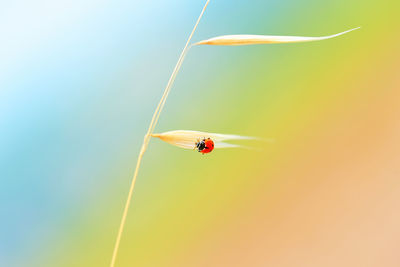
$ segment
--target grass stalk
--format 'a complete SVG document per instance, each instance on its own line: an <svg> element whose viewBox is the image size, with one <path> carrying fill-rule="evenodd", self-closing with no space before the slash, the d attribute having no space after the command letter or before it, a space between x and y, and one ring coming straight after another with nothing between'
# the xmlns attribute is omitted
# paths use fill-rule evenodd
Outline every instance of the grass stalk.
<svg viewBox="0 0 400 267"><path fill-rule="evenodd" d="M143 143L140 150L138 157L134 174L131 183L127 199L125 205L119 228L111 260L110 267L114 267L118 252L121 238L124 228L134 189L136 181L141 164L142 159L144 154L147 149L151 136L158 121L160 115L175 79L189 48L189 44L196 29L208 5L210 0L207 1L201 12L181 54L168 82L163 94L157 107L154 113L147 132L144 137Z"/></svg>

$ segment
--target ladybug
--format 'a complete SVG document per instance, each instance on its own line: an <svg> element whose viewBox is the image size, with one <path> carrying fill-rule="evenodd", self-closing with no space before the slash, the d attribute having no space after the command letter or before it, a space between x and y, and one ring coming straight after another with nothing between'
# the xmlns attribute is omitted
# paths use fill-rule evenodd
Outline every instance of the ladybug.
<svg viewBox="0 0 400 267"><path fill-rule="evenodd" d="M214 142L209 138L203 138L200 142L200 140L194 144L196 145L195 150L197 147L198 152L201 152L203 154L212 152L212 151L214 148Z"/></svg>

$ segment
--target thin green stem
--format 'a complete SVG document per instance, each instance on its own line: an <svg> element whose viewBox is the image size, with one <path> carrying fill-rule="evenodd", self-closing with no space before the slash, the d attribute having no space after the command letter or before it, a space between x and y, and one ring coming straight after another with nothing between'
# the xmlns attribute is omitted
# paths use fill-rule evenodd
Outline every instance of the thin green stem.
<svg viewBox="0 0 400 267"><path fill-rule="evenodd" d="M110 267L114 267L115 263L118 253L121 237L124 229L125 224L133 193L134 188L141 163L144 154L148 146L151 136L158 121L160 115L170 91L174 81L181 66L185 56L189 48L189 44L196 29L208 5L210 0L207 1L189 37L183 50L173 71L165 89L162 97L154 113L147 132L144 139L137 161L135 171L131 183L127 199L125 205L118 232L111 260Z"/></svg>

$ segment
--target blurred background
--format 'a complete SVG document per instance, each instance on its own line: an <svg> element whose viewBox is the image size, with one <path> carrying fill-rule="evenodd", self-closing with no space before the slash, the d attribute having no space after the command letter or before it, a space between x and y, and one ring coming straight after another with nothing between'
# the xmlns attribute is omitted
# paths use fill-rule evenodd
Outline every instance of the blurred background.
<svg viewBox="0 0 400 267"><path fill-rule="evenodd" d="M218 150L204 156L193 151L180 149L153 139L142 164L121 243L117 266L399 266L400 220L400 91L400 39L399 2L394 0L368 1L271 0L267 1L211 1L192 41L228 34L254 34L324 36L361 26L363 28L334 39L311 43L226 47L194 47L187 56L161 116L156 132L184 129L274 138L277 142L256 144L262 151L232 149ZM108 266L140 146L152 115L180 53L205 1L50 0L28 1L3 2L0 14L0 266Z"/></svg>

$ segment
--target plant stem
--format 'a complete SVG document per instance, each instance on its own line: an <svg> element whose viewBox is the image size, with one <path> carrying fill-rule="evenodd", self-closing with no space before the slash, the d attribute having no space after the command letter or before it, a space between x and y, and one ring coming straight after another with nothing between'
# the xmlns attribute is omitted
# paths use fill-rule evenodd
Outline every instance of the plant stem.
<svg viewBox="0 0 400 267"><path fill-rule="evenodd" d="M131 183L127 199L125 205L118 232L111 260L110 267L114 267L120 243L121 238L124 228L128 211L130 206L131 201L134 188L139 170L143 156L148 146L151 136L156 125L169 93L173 83L181 66L185 56L189 48L189 44L194 33L208 5L210 0L207 1L189 37L183 50L173 71L165 89L162 97L154 113L147 132L144 139L137 161L135 171Z"/></svg>

